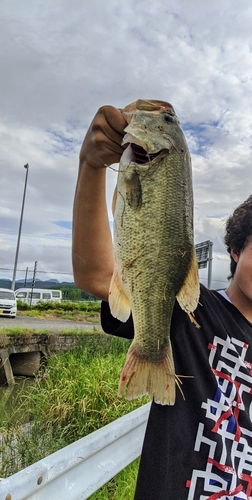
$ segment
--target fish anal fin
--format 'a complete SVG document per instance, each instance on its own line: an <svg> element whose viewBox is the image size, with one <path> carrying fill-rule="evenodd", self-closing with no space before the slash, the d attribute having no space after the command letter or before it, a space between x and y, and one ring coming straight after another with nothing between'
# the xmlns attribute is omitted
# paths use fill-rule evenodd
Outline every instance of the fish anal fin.
<svg viewBox="0 0 252 500"><path fill-rule="evenodd" d="M177 380L175 373L171 345L164 347L163 357L160 357L160 361L152 361L140 356L138 352L139 350L135 341L134 340L129 349L119 382L118 393L119 397L125 395L126 400L132 400L147 394L150 399L161 405L174 405L175 401L176 387Z"/></svg>
<svg viewBox="0 0 252 500"><path fill-rule="evenodd" d="M199 301L200 289L199 285L198 266L197 259L195 250L193 252L192 259L190 268L185 280L183 284L176 297L179 304L182 309L187 312L191 320L192 316L191 314L197 307Z"/></svg>
<svg viewBox="0 0 252 500"><path fill-rule="evenodd" d="M122 288L118 275L117 270L115 269L111 280L109 294L109 303L111 314L116 318L123 322L126 322L130 315L131 310L130 303L128 298L125 294Z"/></svg>

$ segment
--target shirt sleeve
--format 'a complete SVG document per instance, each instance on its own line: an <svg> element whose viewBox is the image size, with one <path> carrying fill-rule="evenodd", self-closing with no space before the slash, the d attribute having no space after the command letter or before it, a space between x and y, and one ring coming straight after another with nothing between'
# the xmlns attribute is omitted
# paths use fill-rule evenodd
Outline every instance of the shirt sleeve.
<svg viewBox="0 0 252 500"><path fill-rule="evenodd" d="M109 307L109 303L102 301L101 306L101 326L105 333L110 334L124 338L133 339L134 337L134 329L133 322L131 314L129 318L124 324L120 321L112 316Z"/></svg>

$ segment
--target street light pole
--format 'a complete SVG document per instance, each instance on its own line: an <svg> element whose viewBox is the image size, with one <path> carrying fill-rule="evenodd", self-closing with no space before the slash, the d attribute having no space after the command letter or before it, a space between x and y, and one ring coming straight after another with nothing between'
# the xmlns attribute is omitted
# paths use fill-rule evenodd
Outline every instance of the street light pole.
<svg viewBox="0 0 252 500"><path fill-rule="evenodd" d="M29 166L28 162L24 167L26 169L26 173L24 189L22 204L20 220L19 227L17 243L15 259L13 274L12 284L11 288L14 292L15 288L16 275L17 267L20 241L22 226L24 208L26 192L27 183L29 167Z"/></svg>

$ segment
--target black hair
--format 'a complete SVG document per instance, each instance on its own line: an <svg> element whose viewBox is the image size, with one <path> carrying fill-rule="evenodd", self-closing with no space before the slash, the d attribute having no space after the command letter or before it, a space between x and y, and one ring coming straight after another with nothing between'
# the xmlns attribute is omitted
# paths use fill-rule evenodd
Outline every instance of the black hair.
<svg viewBox="0 0 252 500"><path fill-rule="evenodd" d="M227 251L231 254L231 249L238 255L243 251L246 245L248 237L252 234L252 196L251 194L247 200L246 200L234 210L233 214L227 219L226 226L226 233L224 239L224 241L227 247ZM231 273L228 279L232 279L235 273L237 264L234 260L230 254L231 260L230 265L230 269Z"/></svg>

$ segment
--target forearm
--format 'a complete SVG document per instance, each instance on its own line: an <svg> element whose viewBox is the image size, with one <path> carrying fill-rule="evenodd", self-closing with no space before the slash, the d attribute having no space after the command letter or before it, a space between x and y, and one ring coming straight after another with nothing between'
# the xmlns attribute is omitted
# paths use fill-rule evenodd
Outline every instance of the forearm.
<svg viewBox="0 0 252 500"><path fill-rule="evenodd" d="M108 219L105 190L106 184L106 166L119 162L123 151L122 142L126 122L119 110L110 106L104 106L99 109L92 122L83 141L80 153L80 159L79 174L77 182L73 213L73 242L72 249L73 269L75 281L78 287L104 300L108 300L109 287L114 267L114 258L111 233Z"/></svg>
<svg viewBox="0 0 252 500"><path fill-rule="evenodd" d="M114 259L111 234L107 211L105 190L106 186L106 168L92 168L84 160L80 165L73 210L73 242L72 249L73 269L75 282L78 287L104 300L108 299L109 286L113 271L114 265Z"/></svg>

